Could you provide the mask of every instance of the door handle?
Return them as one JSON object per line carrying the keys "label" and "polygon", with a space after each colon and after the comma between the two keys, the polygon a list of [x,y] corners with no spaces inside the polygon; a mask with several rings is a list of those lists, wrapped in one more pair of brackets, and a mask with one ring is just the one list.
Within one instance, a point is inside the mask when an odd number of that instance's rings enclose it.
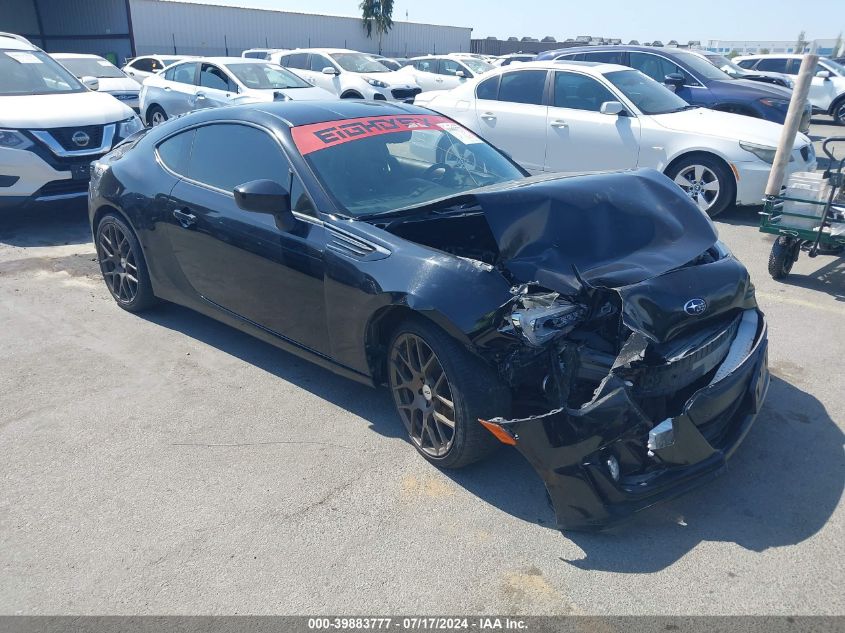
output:
{"label": "door handle", "polygon": [[207,98],[205,94],[203,93],[197,93],[196,96],[197,99],[205,99]]}
{"label": "door handle", "polygon": [[164,90],[169,92],[170,91],[172,90],[171,87],[167,86],[166,87],[165,85]]}
{"label": "door handle", "polygon": [[488,120],[494,120],[498,117],[491,112],[486,112],[481,115],[482,120],[483,119]]}
{"label": "door handle", "polygon": [[188,212],[181,210],[177,209],[173,211],[173,215],[177,220],[183,228],[188,228],[196,224],[196,216]]}
{"label": "door handle", "polygon": [[555,120],[550,123],[551,127],[558,128],[568,128],[569,126],[570,125],[566,122],[562,120]]}

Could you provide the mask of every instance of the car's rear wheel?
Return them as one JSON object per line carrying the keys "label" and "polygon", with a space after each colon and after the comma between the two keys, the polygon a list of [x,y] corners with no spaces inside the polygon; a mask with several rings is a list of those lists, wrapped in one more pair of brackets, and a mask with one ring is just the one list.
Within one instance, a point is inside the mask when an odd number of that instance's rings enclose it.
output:
{"label": "car's rear wheel", "polygon": [[420,319],[404,321],[396,330],[390,343],[387,362],[389,383],[396,407],[415,447],[427,460],[440,467],[449,468],[461,467],[482,459],[498,447],[498,443],[477,419],[510,414],[510,391],[500,381],[495,371],[473,355],[433,323]]}
{"label": "car's rear wheel", "polygon": [[720,161],[714,157],[698,154],[682,158],[667,170],[666,175],[674,180],[697,206],[702,211],[713,217],[723,212],[735,199],[735,184],[732,176],[727,167]]}
{"label": "car's rear wheel", "polygon": [[160,106],[154,105],[149,108],[147,115],[148,121],[150,125],[154,127],[160,125],[165,122],[168,118],[165,112]]}
{"label": "car's rear wheel", "polygon": [[104,216],[97,226],[96,237],[96,248],[101,271],[108,289],[114,299],[121,308],[131,312],[140,312],[154,306],[157,300],[153,293],[146,263],[139,243],[132,229],[119,217],[111,213]]}

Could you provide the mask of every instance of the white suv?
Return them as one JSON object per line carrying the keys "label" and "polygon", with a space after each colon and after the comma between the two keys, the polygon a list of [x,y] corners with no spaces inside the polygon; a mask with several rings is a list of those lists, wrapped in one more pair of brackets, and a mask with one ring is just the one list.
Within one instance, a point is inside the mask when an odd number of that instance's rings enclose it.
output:
{"label": "white suv", "polygon": [[341,98],[352,98],[412,102],[414,97],[422,91],[412,77],[400,71],[392,71],[371,57],[360,52],[344,49],[295,49],[282,56],[279,62],[282,66],[289,68],[308,82],[335,94]]}
{"label": "white suv", "polygon": [[[845,125],[845,66],[827,58],[821,57],[818,62],[815,71],[815,75],[812,79],[809,95],[809,100],[813,107],[813,111],[825,113],[831,115],[838,124]],[[799,54],[767,54],[734,57],[733,61],[741,67],[747,70],[776,72],[797,75],[800,68],[803,56]]]}
{"label": "white suv", "polygon": [[0,179],[0,209],[74,198],[83,198],[87,195],[90,162],[111,150],[116,143],[143,128],[140,120],[129,107],[108,94],[91,91],[71,73],[46,53],[22,37],[0,32]]}

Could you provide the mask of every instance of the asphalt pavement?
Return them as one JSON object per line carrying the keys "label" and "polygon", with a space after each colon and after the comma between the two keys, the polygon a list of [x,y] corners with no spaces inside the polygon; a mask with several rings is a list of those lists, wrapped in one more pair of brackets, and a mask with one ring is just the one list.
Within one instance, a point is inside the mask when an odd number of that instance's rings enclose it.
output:
{"label": "asphalt pavement", "polygon": [[[750,270],[770,326],[771,389],[760,416],[724,476],[683,497],[654,508],[606,534],[556,532],[540,479],[516,452],[505,448],[491,461],[452,473],[430,467],[408,444],[387,392],[360,386],[188,310],[168,304],[140,317],[116,307],[100,278],[83,208],[60,208],[50,212],[6,214],[0,228],[0,614],[312,614],[316,613],[711,614],[845,614],[843,555],[845,540],[843,427],[845,415],[841,360],[845,354],[845,267],[841,258],[801,256],[787,282],[774,282],[765,271],[772,238],[757,232],[757,209],[732,209],[716,222],[722,238]],[[845,132],[819,118],[813,128],[814,136]]]}

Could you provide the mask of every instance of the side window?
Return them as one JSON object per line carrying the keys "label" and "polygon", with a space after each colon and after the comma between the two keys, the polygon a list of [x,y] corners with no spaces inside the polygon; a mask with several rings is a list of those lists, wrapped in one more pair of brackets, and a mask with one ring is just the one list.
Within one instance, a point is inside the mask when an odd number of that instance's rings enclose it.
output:
{"label": "side window", "polygon": [[278,144],[268,133],[250,126],[235,124],[211,124],[196,129],[190,163],[186,175],[196,181],[229,192],[239,185],[253,180],[264,179],[274,180],[284,185],[288,182],[289,165]]}
{"label": "side window", "polygon": [[498,94],[498,101],[504,101],[518,103],[542,105],[547,72],[543,70],[526,70],[502,74]]}
{"label": "side window", "polygon": [[496,100],[498,92],[500,75],[495,76],[490,78],[479,83],[476,89],[476,99]]}
{"label": "side window", "polygon": [[308,55],[307,53],[296,53],[298,54],[293,54],[288,57],[287,60],[286,66],[291,68],[302,69],[307,69]]}
{"label": "side window", "polygon": [[233,80],[228,77],[222,69],[210,64],[202,64],[200,72],[200,85],[207,88],[231,92],[237,92],[237,87]]}
{"label": "side window", "polygon": [[413,65],[417,70],[425,72],[429,72],[434,73],[436,69],[436,60],[428,59],[421,59],[415,61]]}
{"label": "side window", "polygon": [[689,85],[697,83],[689,74],[676,64],[662,57],[648,53],[634,52],[630,52],[630,66],[640,71],[660,83],[664,83],[665,77],[670,74],[677,73],[683,75],[685,84]]}
{"label": "side window", "polygon": [[316,72],[322,72],[323,69],[327,67],[333,67],[333,65],[327,58],[322,55],[316,54],[311,54],[310,59],[309,69]]}
{"label": "side window", "polygon": [[[755,70],[770,72],[786,73],[789,59],[785,58],[765,58],[760,60]],[[797,68],[796,73],[797,75]]]}
{"label": "side window", "polygon": [[289,188],[290,192],[291,208],[296,212],[315,217],[317,216],[316,210],[310,198],[305,191],[304,187],[299,179],[295,174],[291,173],[290,184]]}
{"label": "side window", "polygon": [[621,51],[598,51],[596,52],[583,53],[583,57],[584,61],[593,62],[610,63],[624,65],[624,53]]}
{"label": "side window", "polygon": [[195,77],[196,63],[185,63],[176,65],[168,69],[165,73],[165,79],[176,82],[193,85],[195,82]]}
{"label": "side window", "polygon": [[438,74],[450,76],[456,76],[458,71],[463,71],[465,76],[469,77],[466,70],[461,65],[454,61],[449,59],[441,59],[438,69]]}
{"label": "side window", "polygon": [[151,71],[153,72],[157,72],[163,68],[164,66],[159,60],[152,58],[150,60]]}
{"label": "side window", "polygon": [[148,58],[143,58],[133,61],[129,66],[139,71],[148,72],[152,72],[153,70],[152,59]]}
{"label": "side window", "polygon": [[600,112],[601,104],[607,101],[614,101],[619,100],[607,88],[591,77],[571,72],[555,72],[554,91],[554,106],[557,107]]}
{"label": "side window", "polygon": [[747,69],[752,69],[754,66],[757,60],[753,59],[744,59],[746,60],[741,60],[737,62],[736,63],[741,67]]}
{"label": "side window", "polygon": [[555,60],[568,61],[584,61],[584,56],[583,52],[578,54],[563,54],[556,57],[555,56]]}
{"label": "side window", "polygon": [[178,174],[183,175],[187,173],[187,168],[195,132],[193,129],[172,136],[161,143],[157,146],[157,153],[160,159],[169,169]]}

